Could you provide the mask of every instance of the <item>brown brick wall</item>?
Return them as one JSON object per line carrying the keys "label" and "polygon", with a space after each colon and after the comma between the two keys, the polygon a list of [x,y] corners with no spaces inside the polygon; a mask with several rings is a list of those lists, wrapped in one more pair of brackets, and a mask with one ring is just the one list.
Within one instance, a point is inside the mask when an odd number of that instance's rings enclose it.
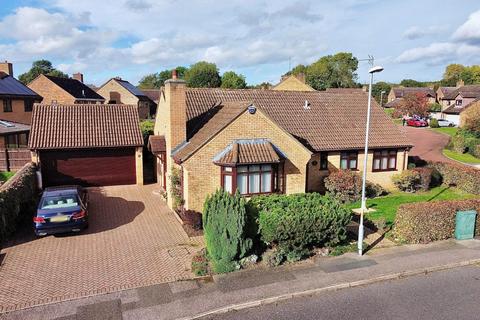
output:
{"label": "brown brick wall", "polygon": [[3,101],[4,100],[0,99],[0,119],[10,121],[17,122],[25,124],[30,124],[31,120],[32,112],[25,112],[24,105],[24,100],[12,100],[12,112],[4,112],[3,109]]}
{"label": "brown brick wall", "polygon": [[314,89],[309,86],[298,79],[294,76],[289,76],[273,88],[273,90],[295,91],[314,91]]}
{"label": "brown brick wall", "polygon": [[53,101],[57,101],[57,104],[75,104],[75,98],[61,88],[56,85],[46,77],[42,75],[41,75],[28,84],[29,89],[30,88],[38,94],[43,97],[42,104],[52,104]]}
{"label": "brown brick wall", "polygon": [[116,81],[112,79],[96,91],[105,99],[105,103],[108,103],[113,100],[115,104],[125,104],[136,105],[138,106],[139,116],[140,119],[147,119],[149,115],[150,105],[147,101],[140,101],[139,98],[126,89]]}

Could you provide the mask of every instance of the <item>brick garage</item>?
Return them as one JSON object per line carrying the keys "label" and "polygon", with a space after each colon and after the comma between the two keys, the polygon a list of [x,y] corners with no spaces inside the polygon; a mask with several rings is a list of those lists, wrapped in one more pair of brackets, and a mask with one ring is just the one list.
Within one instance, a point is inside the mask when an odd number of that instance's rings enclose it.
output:
{"label": "brick garage", "polygon": [[129,105],[36,105],[33,114],[31,137],[29,143],[29,147],[33,152],[33,161],[40,164],[43,186],[74,184],[86,186],[97,186],[135,184],[143,184],[143,170],[142,157],[143,139],[140,131],[137,107]]}

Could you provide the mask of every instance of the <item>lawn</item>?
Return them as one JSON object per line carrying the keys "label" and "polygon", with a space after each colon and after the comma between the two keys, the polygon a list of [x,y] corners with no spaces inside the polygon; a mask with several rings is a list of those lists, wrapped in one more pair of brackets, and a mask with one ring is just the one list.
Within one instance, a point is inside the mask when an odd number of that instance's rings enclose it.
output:
{"label": "lawn", "polygon": [[457,161],[465,163],[480,164],[480,159],[475,157],[470,154],[466,153],[465,154],[457,153],[453,151],[448,149],[443,149],[443,154],[447,157]]}
{"label": "lawn", "polygon": [[16,172],[0,172],[0,181],[6,181],[12,177],[15,173]]}
{"label": "lawn", "polygon": [[459,128],[453,127],[443,127],[439,128],[429,128],[432,130],[441,133],[446,134],[452,137],[457,133],[458,129]]}
{"label": "lawn", "polygon": [[[393,224],[396,214],[398,208],[401,204],[426,201],[449,200],[453,199],[458,200],[479,197],[476,195],[466,193],[456,188],[443,186],[440,186],[425,192],[409,193],[397,191],[385,196],[367,200],[367,207],[375,209],[377,211],[366,214],[366,217],[370,220],[377,220],[384,218],[389,226]],[[360,202],[356,202],[348,205],[348,207],[352,209],[360,207]]]}

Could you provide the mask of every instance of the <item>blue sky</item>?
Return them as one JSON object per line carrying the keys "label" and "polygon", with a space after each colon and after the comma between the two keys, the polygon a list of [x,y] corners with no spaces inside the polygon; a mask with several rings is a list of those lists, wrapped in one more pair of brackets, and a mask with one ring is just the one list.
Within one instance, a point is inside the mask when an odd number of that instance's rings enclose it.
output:
{"label": "blue sky", "polygon": [[[423,0],[410,0],[262,1],[237,0],[223,1],[203,0],[199,1],[165,0],[18,0],[0,0],[0,60],[13,61],[16,75],[28,70],[33,60],[44,58],[51,60],[57,68],[70,74],[79,71],[84,73],[86,82],[99,85],[113,76],[120,76],[136,84],[143,75],[181,65],[188,65],[200,60],[215,62],[222,72],[232,70],[244,74],[251,85],[265,81],[276,83],[282,74],[289,70],[289,59],[292,65],[310,63],[325,55],[343,51],[351,52],[360,59],[372,54],[385,69],[376,79],[395,82],[408,77],[424,81],[440,79],[446,65],[451,63],[480,64],[480,2],[473,0],[437,1]],[[358,73],[360,82],[366,82],[368,64],[361,61]]]}

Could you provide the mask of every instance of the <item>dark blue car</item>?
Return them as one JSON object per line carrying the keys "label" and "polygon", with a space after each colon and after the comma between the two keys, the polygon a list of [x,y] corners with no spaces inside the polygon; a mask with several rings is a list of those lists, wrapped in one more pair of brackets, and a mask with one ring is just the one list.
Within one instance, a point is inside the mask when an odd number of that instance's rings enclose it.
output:
{"label": "dark blue car", "polygon": [[88,213],[87,209],[88,195],[85,189],[79,186],[62,186],[60,187],[50,187],[45,189],[43,193],[38,206],[36,215],[33,219],[35,232],[37,236],[44,236],[50,234],[76,232],[80,231],[88,226]]}

